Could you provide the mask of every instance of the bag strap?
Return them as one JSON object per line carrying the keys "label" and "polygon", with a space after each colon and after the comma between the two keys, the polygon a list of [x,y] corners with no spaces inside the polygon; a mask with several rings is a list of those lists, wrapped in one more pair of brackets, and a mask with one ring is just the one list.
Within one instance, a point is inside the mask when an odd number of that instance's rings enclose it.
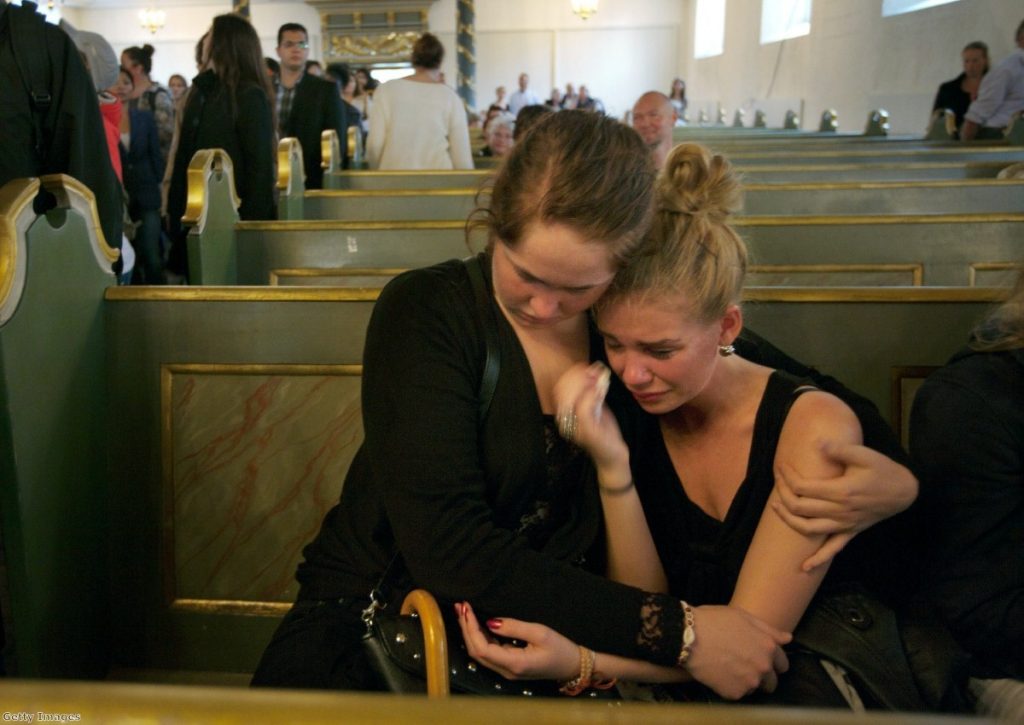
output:
{"label": "bag strap", "polygon": [[50,68],[49,56],[46,51],[46,41],[44,35],[44,18],[36,12],[36,4],[26,0],[20,7],[9,5],[7,9],[9,16],[13,55],[23,82],[31,98],[33,110],[34,144],[41,167],[45,169],[45,159],[47,147],[44,136],[44,119],[52,106],[52,97],[49,84]]}
{"label": "bag strap", "polygon": [[480,258],[479,256],[472,256],[465,261],[477,305],[480,325],[483,333],[486,350],[486,357],[478,395],[479,399],[478,420],[481,426],[494,396],[500,370],[500,363],[497,334],[492,299],[488,292]]}
{"label": "bag strap", "polygon": [[[500,361],[497,332],[491,297],[488,292],[480,256],[473,256],[464,261],[471,282],[485,344],[485,360],[479,388],[478,424],[482,426],[494,395],[500,371]],[[381,598],[386,587],[390,582],[395,565],[401,554],[396,550],[377,583],[369,594],[370,603],[360,616],[368,629],[372,624],[376,611],[384,608]]]}

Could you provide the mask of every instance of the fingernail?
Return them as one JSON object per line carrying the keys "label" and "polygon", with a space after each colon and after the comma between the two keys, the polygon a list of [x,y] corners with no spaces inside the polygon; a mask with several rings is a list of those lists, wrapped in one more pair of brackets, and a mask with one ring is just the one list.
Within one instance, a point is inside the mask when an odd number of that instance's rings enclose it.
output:
{"label": "fingernail", "polygon": [[486,624],[489,629],[496,630],[501,628],[502,624],[502,620],[498,618],[488,619]]}
{"label": "fingernail", "polygon": [[462,607],[461,603],[454,603],[453,608],[454,606],[454,611],[456,612],[457,616],[461,617],[463,612],[462,611]]}

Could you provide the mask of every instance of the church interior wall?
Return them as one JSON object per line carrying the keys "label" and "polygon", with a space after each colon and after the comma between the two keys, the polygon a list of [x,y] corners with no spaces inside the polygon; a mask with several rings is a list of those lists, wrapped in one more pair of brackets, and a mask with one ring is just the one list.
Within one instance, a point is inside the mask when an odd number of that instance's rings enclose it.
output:
{"label": "church interior wall", "polygon": [[[760,42],[761,0],[727,0],[724,51],[719,57],[693,60],[693,22],[696,0],[602,0],[598,14],[585,21],[572,14],[567,1],[539,0],[476,0],[477,107],[487,107],[498,84],[513,92],[520,71],[531,74],[531,90],[544,99],[554,86],[586,84],[611,114],[621,117],[640,93],[650,89],[667,90],[673,76],[687,79],[692,121],[703,108],[713,120],[720,106],[730,122],[736,109],[744,109],[748,125],[756,108],[767,111],[769,125],[779,125],[787,108],[800,112],[804,128],[815,128],[823,109],[836,109],[843,132],[862,128],[870,111],[881,106],[890,112],[893,133],[923,132],[937,85],[960,72],[959,51],[969,40],[988,42],[994,63],[1011,51],[1013,30],[1022,18],[1019,0],[964,0],[889,18],[881,17],[881,0],[813,0],[810,35],[761,46]],[[117,50],[147,42],[155,46],[153,77],[164,83],[172,72],[192,76],[194,44],[214,16],[226,10],[223,4],[176,5],[160,3],[167,14],[167,25],[152,35],[139,28],[136,7],[65,8],[65,16],[79,27],[103,33]],[[317,9],[303,3],[253,1],[251,14],[267,55],[275,58],[276,30],[283,22],[298,21],[311,29],[311,57],[324,60]],[[428,24],[449,50],[443,66],[449,84],[455,83],[455,0],[437,0],[429,11]]]}

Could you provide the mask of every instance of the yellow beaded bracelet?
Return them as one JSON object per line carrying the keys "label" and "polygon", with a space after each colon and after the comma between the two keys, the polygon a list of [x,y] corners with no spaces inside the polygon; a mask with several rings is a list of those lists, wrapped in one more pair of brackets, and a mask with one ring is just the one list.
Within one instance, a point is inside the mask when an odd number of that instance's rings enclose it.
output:
{"label": "yellow beaded bracelet", "polygon": [[694,612],[693,608],[685,601],[680,602],[682,608],[684,619],[684,626],[681,647],[677,661],[677,666],[681,668],[685,667],[691,655],[693,646],[696,640]]}

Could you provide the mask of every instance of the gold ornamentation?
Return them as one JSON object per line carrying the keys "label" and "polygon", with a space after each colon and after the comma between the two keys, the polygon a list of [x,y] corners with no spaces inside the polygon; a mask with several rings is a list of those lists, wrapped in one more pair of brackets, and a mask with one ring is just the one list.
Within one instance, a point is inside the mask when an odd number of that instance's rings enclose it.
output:
{"label": "gold ornamentation", "polygon": [[329,39],[330,55],[347,57],[357,59],[364,59],[368,57],[378,60],[394,58],[399,59],[407,59],[411,53],[413,45],[419,36],[418,32],[393,32],[385,34],[370,36],[357,36],[341,33],[332,33]]}
{"label": "gold ornamentation", "polygon": [[237,194],[234,181],[233,164],[227,152],[222,149],[201,149],[192,157],[187,170],[187,205],[181,221],[187,225],[195,225],[201,228],[205,225],[206,209],[207,211],[206,195],[210,176],[214,174],[228,174],[230,191],[233,206],[236,210],[240,205],[240,200]]}
{"label": "gold ornamentation", "polygon": [[[23,279],[18,285],[18,264],[24,267],[25,261],[18,252],[23,248],[19,244],[19,237],[25,233],[35,217],[31,207],[39,189],[39,181],[33,178],[13,180],[0,189],[0,312],[8,308],[8,298],[17,286],[17,293],[19,297]],[[22,216],[27,211],[29,218],[22,221]],[[11,314],[16,305],[17,299],[11,307]],[[7,321],[0,316],[0,324]]]}
{"label": "gold ornamentation", "polygon": [[[304,182],[305,178],[304,165],[301,146],[297,138],[288,137],[281,139],[278,145],[278,172],[277,187],[289,196],[298,192],[292,187],[296,182],[295,177]],[[293,169],[298,173],[292,174]]]}

